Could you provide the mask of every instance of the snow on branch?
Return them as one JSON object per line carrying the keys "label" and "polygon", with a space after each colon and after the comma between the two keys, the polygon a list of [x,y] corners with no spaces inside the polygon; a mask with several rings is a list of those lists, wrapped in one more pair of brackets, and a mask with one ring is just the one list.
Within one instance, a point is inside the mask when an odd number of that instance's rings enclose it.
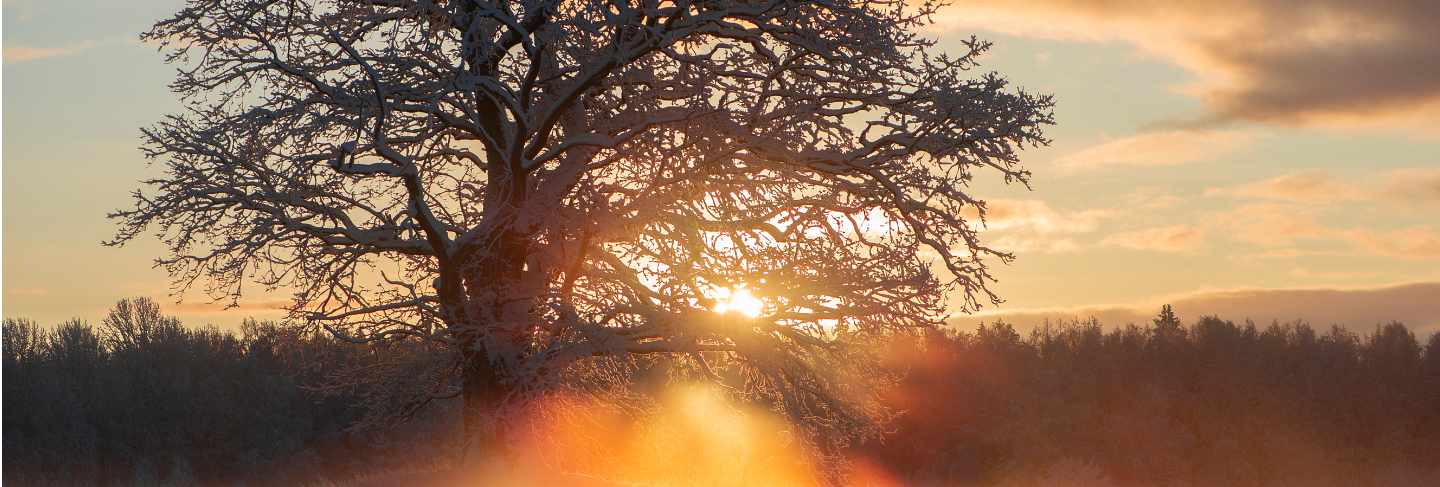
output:
{"label": "snow on branch", "polygon": [[[134,208],[116,212],[116,246],[152,233],[167,244],[166,266],[181,292],[198,283],[213,298],[234,297],[249,283],[294,291],[293,319],[353,341],[423,340],[443,345],[458,364],[432,376],[459,382],[461,371],[491,370],[517,388],[509,397],[617,380],[606,366],[664,358],[750,398],[766,398],[802,417],[860,429],[884,411],[857,388],[863,377],[885,377],[864,344],[934,328],[948,315],[996,303],[989,265],[1013,258],[980,238],[987,207],[970,186],[983,176],[1028,185],[1021,150],[1046,143],[1053,99],[1014,88],[1002,75],[978,72],[987,43],[972,38],[947,55],[921,33],[937,3],[893,0],[603,2],[410,0],[189,0],[183,9],[145,34],[180,70],[171,86],[186,109],[144,130],[144,150],[163,172],[136,195]],[[717,312],[738,289],[755,299],[746,315]]]}

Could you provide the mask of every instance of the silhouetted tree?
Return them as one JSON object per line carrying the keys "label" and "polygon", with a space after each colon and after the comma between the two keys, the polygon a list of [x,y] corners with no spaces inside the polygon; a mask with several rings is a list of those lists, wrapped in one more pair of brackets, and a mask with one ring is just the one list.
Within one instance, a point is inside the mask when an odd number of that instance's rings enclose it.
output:
{"label": "silhouetted tree", "polygon": [[1047,323],[1018,341],[1006,325],[984,324],[976,329],[932,336],[922,359],[892,395],[905,410],[893,436],[867,446],[860,455],[874,458],[904,482],[925,485],[1046,485],[1093,480],[1100,485],[1427,485],[1440,479],[1440,455],[1433,447],[1440,438],[1440,379],[1432,372],[1440,369],[1440,334],[1432,335],[1423,350],[1406,327],[1389,323],[1364,336],[1336,326],[1320,336],[1306,323],[1276,323],[1264,329],[1207,315],[1186,326],[1168,306],[1145,328],[1130,326],[1102,329],[1096,321]]}
{"label": "silhouetted tree", "polygon": [[[951,290],[964,299],[961,311],[991,300],[987,261],[1011,258],[976,239],[986,206],[967,191],[983,170],[1022,184],[1030,175],[1017,164],[1021,147],[1046,143],[1040,128],[1051,122],[1051,99],[1015,90],[996,74],[971,74],[988,43],[968,39],[956,55],[943,55],[920,33],[938,4],[929,1],[589,2],[337,1],[195,0],[142,37],[165,46],[169,61],[184,67],[172,86],[187,109],[144,131],[144,151],[165,166],[129,210],[117,212],[119,245],[152,228],[170,248],[161,261],[183,289],[200,282],[215,299],[236,299],[247,279],[296,290],[291,314],[350,342],[376,342],[411,336],[452,353],[444,360],[396,363],[369,372],[398,378],[390,392],[440,398],[463,392],[470,424],[491,427],[504,410],[560,388],[579,394],[613,387],[637,361],[669,359],[690,379],[723,382],[744,397],[775,405],[806,424],[831,426],[842,435],[867,433],[882,410],[862,384],[885,376],[856,344],[940,323]],[[743,288],[764,301],[754,318],[723,317],[712,311],[723,290]]]}
{"label": "silhouetted tree", "polygon": [[[138,485],[249,482],[291,485],[386,465],[399,465],[436,455],[444,437],[423,420],[405,428],[372,433],[355,429],[363,411],[354,391],[323,391],[307,386],[348,367],[361,368],[374,360],[353,345],[269,323],[248,322],[241,337],[211,328],[189,329],[167,316],[148,298],[120,300],[102,322],[99,332],[76,319],[48,329],[27,320],[4,320],[4,482],[8,485]],[[370,436],[381,433],[402,445],[380,441]]]}
{"label": "silhouetted tree", "polygon": [[1173,308],[1170,304],[1164,304],[1157,316],[1153,321],[1153,326],[1158,330],[1177,330],[1183,325],[1179,319],[1174,313]]}

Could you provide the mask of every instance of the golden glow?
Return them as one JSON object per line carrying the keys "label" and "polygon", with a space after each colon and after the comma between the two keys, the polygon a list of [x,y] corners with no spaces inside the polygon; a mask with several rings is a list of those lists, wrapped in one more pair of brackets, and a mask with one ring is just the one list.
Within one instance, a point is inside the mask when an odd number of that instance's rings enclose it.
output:
{"label": "golden glow", "polygon": [[595,399],[556,397],[540,402],[521,416],[514,450],[521,456],[511,463],[479,461],[478,470],[466,472],[468,482],[455,484],[497,486],[563,485],[732,486],[749,485],[802,487],[824,485],[816,460],[802,445],[792,425],[770,411],[737,402],[715,387],[692,384],[674,384],[659,392],[655,408],[639,416]]}
{"label": "golden glow", "polygon": [[742,286],[733,290],[720,288],[714,309],[718,313],[726,313],[735,312],[750,318],[759,317],[763,310],[764,303],[757,298],[747,289]]}

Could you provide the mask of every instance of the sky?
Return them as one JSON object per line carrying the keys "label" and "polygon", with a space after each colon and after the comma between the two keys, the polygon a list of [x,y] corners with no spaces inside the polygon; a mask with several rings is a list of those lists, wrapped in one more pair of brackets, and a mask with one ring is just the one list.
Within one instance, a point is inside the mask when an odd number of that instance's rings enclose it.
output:
{"label": "sky", "polygon": [[[1002,305],[956,319],[957,324],[1005,318],[1023,329],[1046,319],[1097,316],[1110,325],[1145,321],[1167,302],[1186,320],[1207,314],[1259,322],[1304,320],[1323,328],[1335,323],[1366,331],[1381,321],[1400,320],[1424,331],[1440,330],[1440,52],[1440,3],[1424,0],[1201,1],[1160,4],[1138,0],[959,1],[941,11],[929,33],[952,53],[972,34],[995,44],[982,63],[1028,91],[1054,94],[1058,102],[1051,146],[1024,152],[1023,162],[1035,174],[1030,189],[982,180],[972,189],[991,204],[991,223],[982,238],[1017,255],[1015,262],[995,268]],[[233,326],[246,316],[277,317],[278,297],[250,288],[240,308],[225,310],[198,294],[173,296],[164,271],[150,267],[163,248],[152,238],[116,248],[100,246],[115,230],[104,214],[129,205],[129,194],[152,170],[137,149],[139,129],[180,108],[165,86],[173,74],[153,48],[135,40],[150,24],[180,7],[177,0],[139,0],[130,2],[6,0],[3,11],[3,315],[52,323],[72,317],[97,320],[116,299],[151,295],[188,323]]]}

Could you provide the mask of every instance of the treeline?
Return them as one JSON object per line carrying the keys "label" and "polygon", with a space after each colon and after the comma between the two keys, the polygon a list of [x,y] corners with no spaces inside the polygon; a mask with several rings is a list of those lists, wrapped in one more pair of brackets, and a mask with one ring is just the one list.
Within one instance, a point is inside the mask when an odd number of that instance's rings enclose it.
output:
{"label": "treeline", "polygon": [[75,319],[50,328],[25,319],[3,320],[3,420],[4,484],[9,485],[298,485],[399,465],[424,465],[425,443],[411,440],[431,432],[423,420],[393,431],[357,430],[365,402],[356,391],[326,387],[330,375],[367,365],[382,351],[346,344],[322,334],[300,333],[271,323],[246,321],[238,334],[213,328],[189,329],[173,318],[163,316],[152,300],[122,300],[97,327]]}
{"label": "treeline", "polygon": [[[1256,326],[1207,317],[1184,326],[1167,307],[1151,324],[1106,328],[1094,320],[1046,326],[1024,335],[1004,323],[934,333],[918,342],[894,343],[894,366],[909,372],[888,395],[901,414],[887,439],[855,447],[856,470],[912,485],[1438,485],[1440,465],[1440,334],[1420,340],[1402,324],[1387,324],[1361,335],[1336,326],[1320,332],[1303,323]],[[453,456],[457,418],[452,405],[441,404],[392,429],[357,428],[371,404],[359,389],[327,387],[338,375],[366,370],[397,350],[350,345],[323,334],[302,333],[269,323],[247,322],[238,332],[186,328],[145,299],[123,301],[96,327],[75,320],[51,328],[15,318],[3,322],[4,482],[8,485],[287,485],[322,484],[377,472],[433,470]]]}
{"label": "treeline", "polygon": [[1362,335],[1337,326],[1321,332],[1302,322],[1258,327],[1207,316],[1185,327],[1167,305],[1151,324],[1107,330],[1094,320],[1042,327],[1024,337],[1004,323],[930,336],[923,356],[894,394],[895,405],[907,410],[891,438],[866,447],[865,455],[908,484],[928,485],[1023,484],[1036,485],[1302,485],[1373,486],[1440,485],[1440,334],[1429,335],[1423,343],[1401,323],[1386,324]]}

